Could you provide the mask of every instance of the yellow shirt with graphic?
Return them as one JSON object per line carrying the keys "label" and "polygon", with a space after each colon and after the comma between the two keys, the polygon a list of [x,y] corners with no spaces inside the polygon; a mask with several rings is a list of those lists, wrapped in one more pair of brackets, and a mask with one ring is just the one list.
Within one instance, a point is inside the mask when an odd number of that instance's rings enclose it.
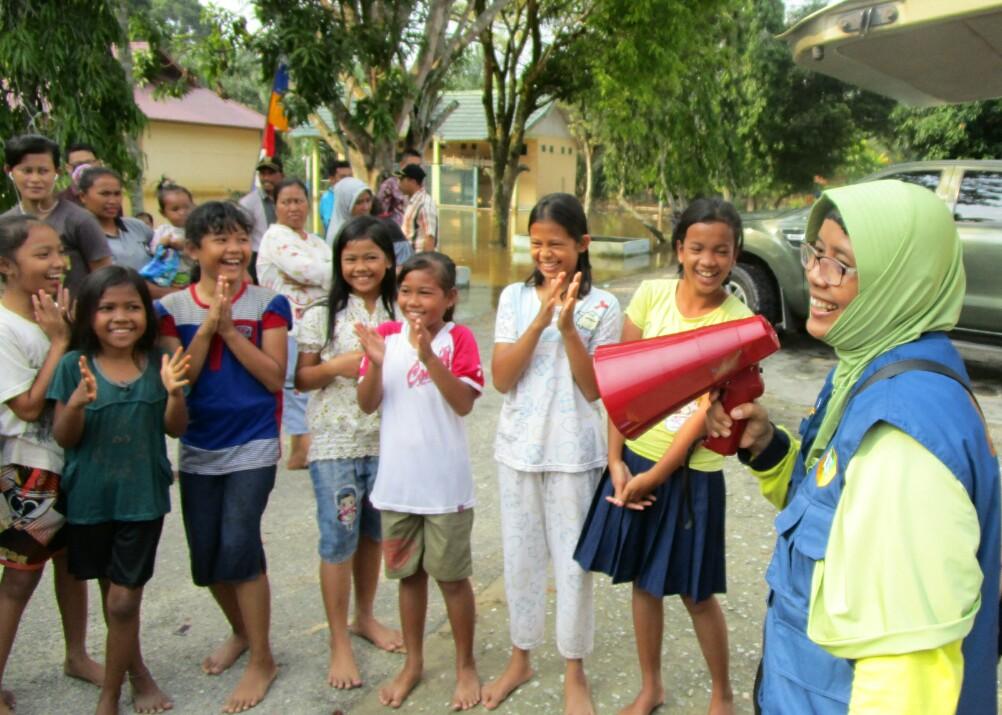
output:
{"label": "yellow shirt with graphic", "polygon": [[[641,329],[643,338],[650,338],[663,336],[750,317],[752,313],[745,304],[733,296],[728,296],[720,306],[709,313],[695,318],[686,318],[676,307],[675,294],[679,281],[675,279],[661,279],[641,282],[626,311],[626,315],[634,325]],[[657,461],[670,447],[677,432],[685,421],[697,408],[695,400],[650,429],[638,438],[626,441],[626,446],[635,453],[649,460]],[[690,463],[691,468],[703,471],[714,471],[722,468],[724,457],[701,446],[693,454]]]}

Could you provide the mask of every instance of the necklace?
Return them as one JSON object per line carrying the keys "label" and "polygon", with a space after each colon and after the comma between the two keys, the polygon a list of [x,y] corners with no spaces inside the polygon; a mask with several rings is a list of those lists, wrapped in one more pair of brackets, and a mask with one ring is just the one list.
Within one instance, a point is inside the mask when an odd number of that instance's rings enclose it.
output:
{"label": "necklace", "polygon": [[39,207],[36,211],[26,211],[22,203],[18,202],[18,208],[22,215],[30,213],[43,219],[52,213],[59,203],[57,198],[46,210]]}

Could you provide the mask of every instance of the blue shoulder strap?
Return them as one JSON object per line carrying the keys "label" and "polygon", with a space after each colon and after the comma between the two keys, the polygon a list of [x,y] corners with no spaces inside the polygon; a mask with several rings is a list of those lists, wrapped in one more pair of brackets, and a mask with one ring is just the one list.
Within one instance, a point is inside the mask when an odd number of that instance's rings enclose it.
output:
{"label": "blue shoulder strap", "polygon": [[875,372],[868,378],[856,386],[850,394],[847,403],[859,394],[880,380],[889,379],[906,372],[915,371],[933,372],[950,378],[956,381],[966,390],[979,413],[984,424],[985,422],[984,414],[973,392],[965,379],[952,369],[938,362],[922,359],[907,359],[886,365]]}

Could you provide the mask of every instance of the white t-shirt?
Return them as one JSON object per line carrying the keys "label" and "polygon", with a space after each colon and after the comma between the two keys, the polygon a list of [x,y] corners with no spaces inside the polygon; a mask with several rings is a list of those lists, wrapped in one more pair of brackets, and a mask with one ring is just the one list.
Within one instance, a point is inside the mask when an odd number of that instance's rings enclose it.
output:
{"label": "white t-shirt", "polygon": [[[581,472],[604,466],[607,462],[606,429],[600,402],[589,402],[575,383],[557,323],[560,307],[554,311],[553,322],[541,334],[529,364],[516,384],[505,394],[495,439],[495,460],[513,469],[531,472]],[[618,300],[608,292],[594,287],[575,306],[575,326],[590,355],[601,345],[620,341],[622,314]],[[506,287],[500,296],[495,329],[495,343],[514,343],[528,328],[541,308],[535,287],[520,282]]]}
{"label": "white t-shirt", "polygon": [[[463,511],[474,506],[473,478],[464,421],[446,401],[418,358],[416,349],[409,343],[409,325],[397,321],[380,324],[378,330],[387,342],[382,372],[383,392],[381,408],[379,467],[371,500],[375,508],[414,514],[439,514]],[[468,328],[449,322],[441,328],[432,341],[432,350],[454,375],[480,393],[485,382],[475,337]],[[361,380],[365,379],[368,361],[364,358],[360,370]]]}
{"label": "white t-shirt", "polygon": [[36,323],[28,321],[0,304],[0,397],[0,439],[2,443],[2,465],[16,464],[61,473],[64,461],[63,452],[52,435],[54,409],[51,403],[47,404],[40,418],[34,422],[27,422],[17,417],[7,404],[7,401],[29,390],[50,349],[50,340]]}
{"label": "white t-shirt", "polygon": [[[309,392],[309,400],[306,413],[312,437],[308,460],[351,459],[377,455],[379,451],[379,414],[365,415],[358,406],[355,379],[339,376],[323,388]],[[299,351],[318,354],[324,362],[344,353],[362,351],[354,327],[356,323],[378,326],[392,318],[381,301],[377,301],[374,311],[369,313],[362,298],[351,293],[346,306],[336,314],[334,334],[328,345],[327,338],[328,311],[326,303],[318,304],[306,310],[300,324],[297,338]]]}

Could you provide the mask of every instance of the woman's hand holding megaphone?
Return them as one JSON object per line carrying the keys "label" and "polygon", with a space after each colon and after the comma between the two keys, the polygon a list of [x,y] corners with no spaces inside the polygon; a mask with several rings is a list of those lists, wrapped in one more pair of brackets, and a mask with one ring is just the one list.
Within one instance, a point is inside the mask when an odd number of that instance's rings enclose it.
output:
{"label": "woman's hand holding megaphone", "polygon": [[774,425],[770,422],[767,410],[757,402],[749,402],[736,406],[728,415],[720,400],[720,391],[712,391],[709,396],[711,403],[706,415],[706,424],[707,434],[711,437],[728,437],[734,421],[747,420],[746,427],[739,444],[740,448],[749,450],[753,459],[768,446],[774,434]]}

